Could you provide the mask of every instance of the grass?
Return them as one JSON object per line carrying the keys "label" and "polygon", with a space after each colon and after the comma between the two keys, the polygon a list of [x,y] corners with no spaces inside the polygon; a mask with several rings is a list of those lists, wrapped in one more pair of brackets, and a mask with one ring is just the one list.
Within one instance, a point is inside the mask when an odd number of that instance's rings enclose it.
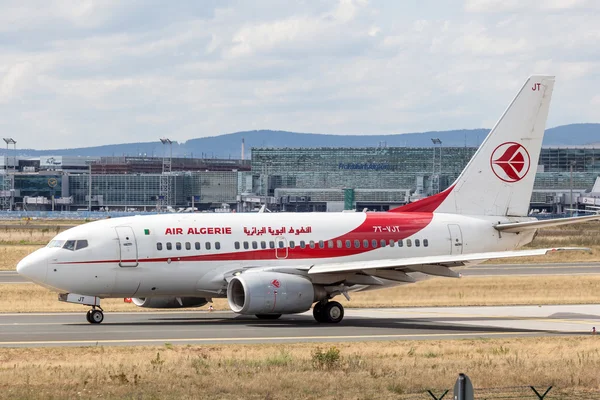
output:
{"label": "grass", "polygon": [[539,387],[555,386],[548,398],[598,398],[600,357],[599,337],[562,337],[401,342],[377,342],[322,344],[258,345],[191,345],[185,346],[49,348],[3,349],[0,353],[0,398],[11,399],[53,398],[160,399],[337,399],[341,397],[352,399],[427,399],[426,390],[431,389],[439,395],[443,389],[451,389],[460,371],[468,374],[477,388],[533,385]]}
{"label": "grass", "polygon": [[36,245],[0,245],[0,271],[14,271],[18,262],[26,256],[31,253],[40,248],[42,246]]}
{"label": "grass", "polygon": [[[341,295],[335,299],[348,307],[358,308],[363,307],[404,307],[449,306],[567,304],[594,304],[599,302],[598,291],[600,284],[600,276],[590,275],[580,276],[517,276],[448,278],[437,278],[398,287],[368,292],[351,294],[351,302],[346,301]],[[57,294],[36,285],[30,284],[25,285],[5,284],[0,286],[0,312],[84,312],[87,308],[79,305],[57,302]],[[101,304],[107,312],[120,311],[153,311],[153,309],[139,308],[130,303],[124,303],[122,299],[104,299]],[[216,310],[229,310],[226,299],[215,299],[213,305]],[[208,305],[198,309],[206,310]]]}

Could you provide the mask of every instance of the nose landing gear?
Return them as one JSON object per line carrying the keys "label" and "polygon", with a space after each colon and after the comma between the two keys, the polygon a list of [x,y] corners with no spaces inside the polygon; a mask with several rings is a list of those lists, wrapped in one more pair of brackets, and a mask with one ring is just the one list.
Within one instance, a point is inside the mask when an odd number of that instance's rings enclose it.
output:
{"label": "nose landing gear", "polygon": [[344,308],[340,303],[335,301],[329,302],[320,302],[316,303],[313,309],[313,315],[316,321],[322,323],[337,323],[341,322],[344,316]]}
{"label": "nose landing gear", "polygon": [[71,293],[63,293],[58,296],[59,301],[90,306],[93,308],[86,313],[86,319],[89,323],[94,324],[99,324],[104,320],[103,310],[100,306],[100,298],[95,296],[83,295]]}
{"label": "nose landing gear", "polygon": [[86,313],[86,319],[89,323],[94,324],[100,324],[103,320],[104,318],[103,311],[98,305],[97,310],[95,305],[93,308]]}

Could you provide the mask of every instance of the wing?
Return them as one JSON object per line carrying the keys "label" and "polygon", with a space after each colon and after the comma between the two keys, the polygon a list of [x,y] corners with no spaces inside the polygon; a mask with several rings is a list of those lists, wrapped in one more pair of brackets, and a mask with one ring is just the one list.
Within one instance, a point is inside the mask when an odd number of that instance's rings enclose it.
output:
{"label": "wing", "polygon": [[538,249],[514,251],[487,252],[467,254],[433,256],[417,257],[357,262],[315,264],[308,269],[308,274],[313,275],[339,273],[361,273],[369,276],[405,282],[415,282],[413,278],[405,273],[410,272],[419,272],[430,275],[452,277],[461,277],[458,273],[449,268],[463,266],[470,262],[509,257],[518,257],[544,255],[555,251],[591,250],[586,248],[547,248],[545,249]]}

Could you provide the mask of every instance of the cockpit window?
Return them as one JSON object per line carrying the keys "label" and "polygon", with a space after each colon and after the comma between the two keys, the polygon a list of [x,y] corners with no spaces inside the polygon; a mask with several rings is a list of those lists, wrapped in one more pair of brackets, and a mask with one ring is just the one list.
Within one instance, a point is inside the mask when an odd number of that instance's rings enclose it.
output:
{"label": "cockpit window", "polygon": [[48,247],[64,247],[62,246],[66,243],[65,242],[64,240],[51,240],[47,246]]}
{"label": "cockpit window", "polygon": [[64,245],[63,248],[71,251],[75,250],[75,246],[76,242],[75,240],[67,240]]}
{"label": "cockpit window", "polygon": [[75,249],[77,250],[88,247],[88,241],[86,240],[77,240],[76,247]]}

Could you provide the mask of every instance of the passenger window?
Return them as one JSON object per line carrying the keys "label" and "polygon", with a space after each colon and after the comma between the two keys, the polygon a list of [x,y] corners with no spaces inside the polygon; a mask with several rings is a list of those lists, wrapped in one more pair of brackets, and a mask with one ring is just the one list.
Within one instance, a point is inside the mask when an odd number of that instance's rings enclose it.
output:
{"label": "passenger window", "polygon": [[369,241],[366,239],[364,239],[363,242],[363,246],[364,248],[368,248],[369,246]]}
{"label": "passenger window", "polygon": [[407,239],[406,241],[406,245],[407,247],[411,247],[412,246],[412,242],[411,239]]}
{"label": "passenger window", "polygon": [[267,248],[266,243],[265,241],[261,241],[261,247],[262,249],[266,249]]}
{"label": "passenger window", "polygon": [[303,250],[306,246],[306,245],[305,241],[300,241],[300,246]]}
{"label": "passenger window", "polygon": [[257,241],[253,241],[252,244],[252,248],[254,249],[258,249],[258,243]]}
{"label": "passenger window", "polygon": [[403,247],[403,240],[398,240],[397,244],[398,242],[398,247]]}
{"label": "passenger window", "polygon": [[245,241],[244,243],[243,241],[243,245],[244,249],[249,249],[249,242]]}
{"label": "passenger window", "polygon": [[172,250],[172,244],[171,242],[167,242],[166,245],[167,250]]}
{"label": "passenger window", "polygon": [[315,243],[312,239],[309,243],[309,247],[312,249],[316,248],[315,247]]}
{"label": "passenger window", "polygon": [[380,241],[381,247],[386,247],[387,243],[386,240],[383,239]]}
{"label": "passenger window", "polygon": [[428,239],[423,239],[423,245],[424,247],[428,247]]}
{"label": "passenger window", "polygon": [[162,243],[158,242],[157,245],[157,250],[160,251],[163,249]]}
{"label": "passenger window", "polygon": [[210,242],[206,242],[205,245],[206,250],[210,250],[211,248],[211,244]]}
{"label": "passenger window", "polygon": [[78,240],[76,244],[76,250],[77,250],[88,247],[88,241],[86,240]]}
{"label": "passenger window", "polygon": [[294,249],[295,247],[295,243],[294,241],[290,241],[289,243],[289,247],[290,249]]}
{"label": "passenger window", "polygon": [[181,250],[182,248],[181,242],[176,242],[176,250]]}
{"label": "passenger window", "polygon": [[377,248],[378,247],[378,243],[376,239],[373,239],[372,242],[372,246],[373,248]]}
{"label": "passenger window", "polygon": [[197,250],[201,250],[201,243],[199,242],[195,242],[195,249]]}
{"label": "passenger window", "polygon": [[73,251],[75,248],[75,240],[67,240],[64,245],[63,248],[69,250]]}
{"label": "passenger window", "polygon": [[215,242],[215,248],[216,250],[220,250],[221,247],[220,242]]}
{"label": "passenger window", "polygon": [[329,240],[328,243],[328,248],[330,249],[334,248],[334,242],[331,240]]}
{"label": "passenger window", "polygon": [[358,249],[359,247],[360,249],[360,242],[357,238],[355,241],[354,239],[354,247]]}
{"label": "passenger window", "polygon": [[319,248],[323,249],[325,247],[324,245],[324,241],[322,240],[320,240],[319,243]]}
{"label": "passenger window", "polygon": [[273,241],[269,241],[269,247],[272,249],[276,248],[275,247],[275,242]]}
{"label": "passenger window", "polygon": [[238,250],[240,249],[240,244],[239,242],[235,242],[234,245],[235,249]]}
{"label": "passenger window", "polygon": [[284,248],[285,246],[284,247],[284,242],[282,241],[278,241],[278,247],[280,248]]}
{"label": "passenger window", "polygon": [[389,241],[389,245],[390,247],[394,247],[395,245],[395,241],[391,239]]}
{"label": "passenger window", "polygon": [[346,248],[351,248],[351,242],[350,240],[346,240]]}
{"label": "passenger window", "polygon": [[420,247],[420,241],[419,239],[415,239],[415,247]]}
{"label": "passenger window", "polygon": [[186,250],[191,250],[191,244],[190,242],[186,242],[185,245]]}
{"label": "passenger window", "polygon": [[344,246],[342,246],[342,242],[341,240],[337,240],[337,248],[340,249]]}

